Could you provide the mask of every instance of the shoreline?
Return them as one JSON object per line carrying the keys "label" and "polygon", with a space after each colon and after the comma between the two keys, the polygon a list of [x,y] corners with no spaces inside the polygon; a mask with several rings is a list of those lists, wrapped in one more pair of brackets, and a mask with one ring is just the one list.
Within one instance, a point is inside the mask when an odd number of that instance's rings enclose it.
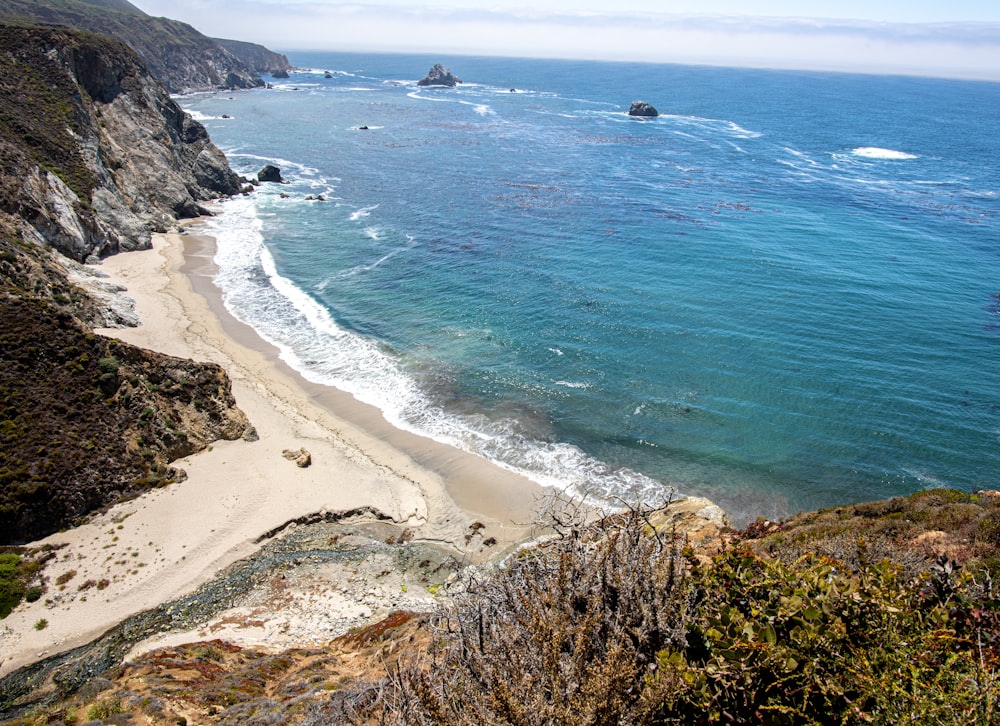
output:
{"label": "shoreline", "polygon": [[[78,527],[27,545],[61,547],[46,568],[47,590],[39,602],[23,603],[0,624],[0,676],[53,654],[88,642],[125,618],[192,591],[232,563],[257,551],[267,537],[280,536],[285,527],[303,517],[357,511],[394,523],[414,541],[444,546],[467,562],[488,562],[539,535],[537,523],[558,493],[479,457],[391,426],[377,409],[333,388],[307,382],[278,358],[278,351],[229,314],[213,281],[214,238],[194,233],[154,234],[152,248],[108,257],[100,268],[135,301],[140,327],[101,330],[97,333],[170,355],[218,363],[229,373],[236,402],[258,432],[258,441],[219,441],[203,452],[172,462],[187,472],[188,478],[115,506]],[[282,456],[283,449],[310,451],[313,465],[302,469]]]}

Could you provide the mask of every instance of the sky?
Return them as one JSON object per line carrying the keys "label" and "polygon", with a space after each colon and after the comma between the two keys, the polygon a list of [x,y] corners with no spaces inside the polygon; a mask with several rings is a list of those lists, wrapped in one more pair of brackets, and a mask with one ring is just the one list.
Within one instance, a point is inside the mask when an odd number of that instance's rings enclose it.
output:
{"label": "sky", "polygon": [[130,0],[147,14],[185,21],[209,36],[256,42],[294,57],[295,50],[315,50],[576,58],[925,75],[1000,80],[1000,2],[993,0],[847,0],[820,2],[781,0],[430,0],[428,4],[391,0],[340,2],[333,0]]}

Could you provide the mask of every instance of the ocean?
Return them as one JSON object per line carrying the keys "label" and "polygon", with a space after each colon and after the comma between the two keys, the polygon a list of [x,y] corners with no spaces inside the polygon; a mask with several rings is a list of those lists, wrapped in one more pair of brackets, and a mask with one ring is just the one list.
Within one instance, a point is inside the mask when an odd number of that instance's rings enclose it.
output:
{"label": "ocean", "polygon": [[[646,64],[465,57],[291,53],[298,71],[267,90],[198,94],[178,99],[204,125],[237,171],[251,177],[267,163],[279,166],[287,184],[264,184],[252,195],[223,202],[205,228],[218,239],[217,282],[228,309],[280,349],[282,358],[310,381],[332,385],[380,408],[391,423],[480,454],[545,484],[614,501],[659,501],[673,490],[710,497],[737,522],[945,486],[968,490],[1000,485],[1000,84],[954,80]],[[457,88],[419,88],[415,83],[438,61],[465,82]],[[660,110],[657,119],[629,118],[627,109],[640,98]]]}

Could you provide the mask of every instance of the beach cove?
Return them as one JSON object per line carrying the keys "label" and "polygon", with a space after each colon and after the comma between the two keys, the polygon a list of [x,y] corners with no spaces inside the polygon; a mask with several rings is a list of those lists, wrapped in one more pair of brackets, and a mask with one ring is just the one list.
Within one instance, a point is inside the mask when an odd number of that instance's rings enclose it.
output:
{"label": "beach cove", "polygon": [[[0,676],[47,656],[87,643],[122,620],[191,591],[299,521],[349,521],[381,523],[409,542],[436,544],[466,563],[491,560],[535,535],[551,492],[486,460],[391,427],[377,411],[336,390],[307,383],[280,362],[275,353],[249,329],[228,316],[211,281],[213,240],[186,232],[154,236],[153,249],[109,257],[100,268],[134,300],[140,327],[98,331],[165,354],[216,362],[231,376],[235,398],[256,430],[258,440],[219,441],[208,450],[174,462],[188,478],[117,505],[80,526],[28,545],[59,548],[45,570],[50,587],[42,601],[25,603],[0,624]],[[312,465],[302,469],[282,454],[304,448],[311,454]],[[281,645],[260,628],[246,637]],[[329,592],[335,583],[317,581],[315,592]],[[339,602],[327,598],[317,606],[334,610]],[[362,578],[354,578],[359,591],[373,587]],[[330,632],[312,634],[320,643],[332,637]],[[310,639],[301,629],[290,636],[292,640]],[[342,605],[355,612],[353,596]],[[41,618],[47,622],[42,630],[34,626]]]}

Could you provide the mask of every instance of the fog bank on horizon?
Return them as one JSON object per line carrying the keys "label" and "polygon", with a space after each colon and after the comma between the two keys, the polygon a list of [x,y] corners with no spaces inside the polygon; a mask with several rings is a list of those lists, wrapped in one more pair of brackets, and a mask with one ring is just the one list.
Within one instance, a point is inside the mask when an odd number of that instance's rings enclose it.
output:
{"label": "fog bank on horizon", "polygon": [[314,50],[586,59],[676,63],[937,76],[1000,81],[1000,22],[947,22],[913,23],[827,19],[709,15],[685,15],[639,12],[550,10],[486,10],[474,8],[416,7],[386,1],[383,5],[299,2],[277,4],[267,0],[234,3],[230,0],[137,0],[133,3],[148,13],[186,21],[210,36],[259,42],[276,51]]}

